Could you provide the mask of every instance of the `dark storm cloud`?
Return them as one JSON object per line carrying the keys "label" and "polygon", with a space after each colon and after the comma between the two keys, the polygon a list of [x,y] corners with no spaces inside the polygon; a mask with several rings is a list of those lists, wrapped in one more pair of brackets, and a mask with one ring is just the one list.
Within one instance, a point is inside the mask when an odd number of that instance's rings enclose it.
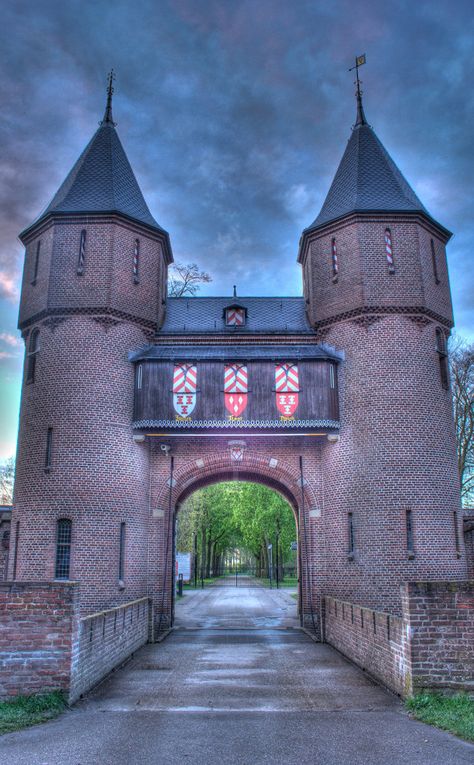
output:
{"label": "dark storm cloud", "polygon": [[241,294],[299,294],[300,278],[295,259],[300,232],[317,214],[345,146],[354,116],[352,76],[347,70],[355,53],[366,52],[368,64],[363,72],[366,108],[371,124],[431,213],[457,234],[449,249],[458,322],[466,331],[472,322],[472,283],[465,278],[473,236],[472,201],[473,154],[471,144],[473,105],[470,84],[473,56],[470,3],[347,2],[339,0],[329,3],[274,0],[170,0],[166,2],[12,2],[3,4],[1,99],[1,180],[2,230],[0,256],[0,294],[15,302],[22,260],[16,233],[32,221],[49,200],[97,126],[103,108],[105,74],[112,65],[117,72],[114,114],[120,135],[153,214],[170,232],[177,260],[195,260],[214,275],[212,293],[227,293],[236,282]]}

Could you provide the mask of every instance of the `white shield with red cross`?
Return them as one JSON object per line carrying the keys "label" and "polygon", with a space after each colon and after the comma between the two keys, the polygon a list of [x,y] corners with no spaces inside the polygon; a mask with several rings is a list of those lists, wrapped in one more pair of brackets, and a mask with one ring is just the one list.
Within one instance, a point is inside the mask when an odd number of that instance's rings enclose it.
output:
{"label": "white shield with red cross", "polygon": [[224,372],[224,400],[227,411],[234,417],[239,417],[243,412],[247,405],[248,380],[247,365],[235,364],[226,364]]}
{"label": "white shield with red cross", "polygon": [[245,309],[237,306],[235,307],[229,307],[226,311],[226,326],[243,326],[245,323]]}
{"label": "white shield with red cross", "polygon": [[188,417],[193,412],[196,402],[197,378],[197,368],[195,364],[182,363],[174,365],[173,384],[173,403],[176,413],[181,417]]}
{"label": "white shield with red cross", "polygon": [[299,381],[298,368],[297,364],[289,363],[281,363],[276,365],[275,372],[276,400],[276,404],[279,411],[284,417],[292,417],[298,406],[299,400]]}

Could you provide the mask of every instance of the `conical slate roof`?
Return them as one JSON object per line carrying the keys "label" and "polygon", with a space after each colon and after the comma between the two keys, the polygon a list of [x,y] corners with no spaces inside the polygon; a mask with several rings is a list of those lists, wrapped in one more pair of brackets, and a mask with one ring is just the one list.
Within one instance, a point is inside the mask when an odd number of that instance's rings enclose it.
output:
{"label": "conical slate roof", "polygon": [[431,217],[382,144],[366,121],[359,95],[357,119],[340,164],[319,215],[305,231],[311,231],[353,212],[419,212]]}
{"label": "conical slate roof", "polygon": [[145,201],[115,128],[112,116],[112,78],[109,83],[107,104],[104,117],[99,127],[62,184],[50,203],[33,225],[35,225],[52,213],[66,214],[77,213],[119,213],[160,231],[165,233],[152,216]]}

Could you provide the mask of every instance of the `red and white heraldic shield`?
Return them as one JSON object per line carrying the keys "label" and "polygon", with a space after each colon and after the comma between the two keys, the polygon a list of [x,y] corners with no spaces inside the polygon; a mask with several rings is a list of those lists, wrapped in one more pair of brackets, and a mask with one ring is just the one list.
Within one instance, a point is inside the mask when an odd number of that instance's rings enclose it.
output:
{"label": "red and white heraldic shield", "polygon": [[224,399],[226,408],[231,415],[238,417],[242,414],[247,405],[248,394],[248,382],[247,365],[235,364],[229,364],[225,366],[224,375]]}
{"label": "red and white heraldic shield", "polygon": [[298,368],[297,364],[289,363],[276,364],[275,372],[276,394],[276,402],[279,412],[285,417],[292,417],[297,408],[299,401],[299,381]]}
{"label": "red and white heraldic shield", "polygon": [[187,417],[193,412],[196,402],[197,378],[197,369],[196,365],[185,363],[179,363],[174,365],[173,384],[173,403],[176,413],[181,417]]}
{"label": "red and white heraldic shield", "polygon": [[243,326],[245,323],[245,309],[236,306],[228,308],[226,312],[226,326]]}

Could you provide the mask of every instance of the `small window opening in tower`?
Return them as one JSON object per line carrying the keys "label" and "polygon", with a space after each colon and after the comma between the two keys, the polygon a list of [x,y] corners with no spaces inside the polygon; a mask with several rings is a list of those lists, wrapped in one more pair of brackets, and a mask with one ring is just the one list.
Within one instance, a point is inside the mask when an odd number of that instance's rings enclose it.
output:
{"label": "small window opening in tower", "polygon": [[335,368],[333,363],[329,364],[329,384],[331,389],[335,389]]}
{"label": "small window opening in tower", "polygon": [[34,383],[35,379],[37,359],[38,353],[40,348],[39,343],[39,329],[34,329],[30,336],[28,347],[26,367],[26,383]]}
{"label": "small window opening in tower", "polygon": [[413,526],[412,511],[408,508],[405,513],[406,533],[406,546],[409,558],[414,558],[414,547]]}
{"label": "small window opening in tower", "polygon": [[354,526],[353,513],[349,511],[348,516],[348,556],[349,560],[354,560],[355,547]]}
{"label": "small window opening in tower", "polygon": [[137,284],[139,283],[139,256],[140,244],[139,239],[136,239],[134,245],[133,268],[133,273],[134,283]]}
{"label": "small window opening in tower", "polygon": [[45,454],[45,461],[44,468],[45,472],[50,472],[52,465],[52,458],[53,436],[53,428],[49,427],[47,431],[46,447]]}
{"label": "small window opening in tower", "polygon": [[72,523],[70,519],[61,518],[57,522],[57,535],[56,554],[55,579],[69,579],[70,573],[71,546],[72,536]]}
{"label": "small window opening in tower", "polygon": [[143,368],[142,364],[137,365],[136,378],[136,384],[137,390],[141,390],[142,388],[143,376]]}
{"label": "small window opening in tower", "polygon": [[430,243],[433,273],[436,285],[440,283],[440,280],[438,274],[437,261],[435,248],[433,239],[431,239]]}
{"label": "small window opening in tower", "polygon": [[81,230],[80,242],[78,259],[77,270],[77,274],[82,275],[84,271],[85,261],[86,232],[86,230]]}
{"label": "small window opening in tower", "polygon": [[393,249],[392,236],[390,228],[385,228],[385,250],[388,268],[389,273],[394,273],[395,271],[393,253]]}
{"label": "small window opening in tower", "polygon": [[119,557],[118,576],[119,584],[123,584],[125,576],[124,577],[125,567],[125,547],[126,529],[126,525],[125,521],[120,523],[119,546]]}
{"label": "small window opening in tower", "polygon": [[338,277],[339,266],[338,265],[338,256],[336,239],[332,237],[331,246],[332,270],[333,280],[336,281]]}
{"label": "small window opening in tower", "polygon": [[458,514],[455,510],[453,513],[453,517],[454,531],[455,541],[456,553],[457,557],[461,557],[461,551],[459,534],[458,519]]}
{"label": "small window opening in tower", "polygon": [[444,390],[449,390],[449,369],[447,347],[446,338],[445,334],[441,328],[436,328],[436,349],[438,354],[439,362],[441,384]]}
{"label": "small window opening in tower", "polygon": [[40,256],[41,244],[41,240],[38,240],[36,248],[34,264],[33,275],[31,282],[32,286],[36,285],[39,269]]}

